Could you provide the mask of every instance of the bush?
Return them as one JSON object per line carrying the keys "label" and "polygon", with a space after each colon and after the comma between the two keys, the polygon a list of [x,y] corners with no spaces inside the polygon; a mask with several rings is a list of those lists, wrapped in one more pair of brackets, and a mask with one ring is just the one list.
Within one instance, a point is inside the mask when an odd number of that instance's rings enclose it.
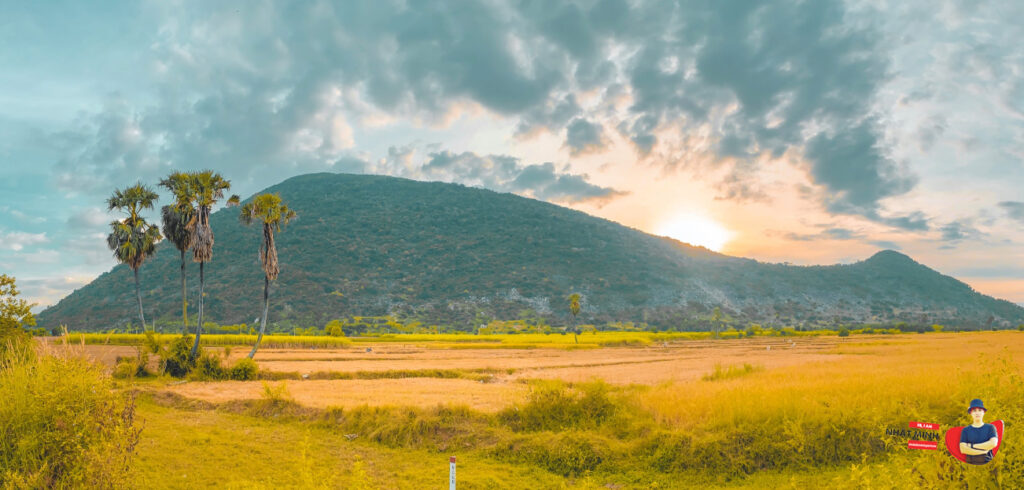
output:
{"label": "bush", "polygon": [[839,338],[840,337],[847,337],[850,335],[850,331],[846,328],[842,328],[838,333]]}
{"label": "bush", "polygon": [[752,365],[748,363],[743,363],[742,366],[738,365],[734,365],[724,366],[720,363],[716,363],[713,371],[703,376],[702,380],[709,381],[714,381],[735,378],[763,370],[763,366],[757,365]]}
{"label": "bush", "polygon": [[162,347],[161,343],[153,331],[146,331],[145,334],[144,344],[149,353],[156,354],[160,354]]}
{"label": "bush", "polygon": [[116,364],[113,373],[113,378],[124,379],[149,376],[152,374],[148,369],[149,355],[148,351],[138,348],[138,353],[137,357],[117,357]]}
{"label": "bush", "polygon": [[559,475],[573,477],[595,470],[605,459],[604,455],[608,453],[607,443],[600,438],[586,433],[567,432],[554,434],[544,434],[499,446],[495,452],[496,456],[527,462],[544,468]]}
{"label": "bush", "polygon": [[119,379],[127,379],[134,378],[138,369],[137,361],[133,358],[120,358],[117,362],[113,373],[113,377]]}
{"label": "bush", "polygon": [[242,359],[241,359],[230,369],[229,378],[233,380],[255,380],[258,376],[258,367],[255,361],[247,357]]}
{"label": "bush", "polygon": [[571,391],[565,384],[557,382],[538,382],[531,391],[529,400],[525,405],[504,410],[498,417],[514,431],[556,431],[571,428],[596,428],[615,415],[616,406],[609,396],[609,386],[602,382],[594,382],[577,385],[575,391]]}
{"label": "bush", "polygon": [[228,371],[222,366],[220,357],[204,351],[200,356],[191,375],[192,378],[198,380],[222,380],[227,377]]}
{"label": "bush", "polygon": [[127,488],[130,462],[141,431],[134,423],[134,399],[117,393],[100,366],[76,356],[35,356],[27,352],[33,349],[23,344],[0,356],[0,479],[5,488]]}
{"label": "bush", "polygon": [[163,368],[166,373],[172,376],[181,378],[187,376],[196,365],[196,361],[191,355],[191,345],[193,341],[191,337],[187,335],[182,335],[174,340],[168,349],[163,361]]}

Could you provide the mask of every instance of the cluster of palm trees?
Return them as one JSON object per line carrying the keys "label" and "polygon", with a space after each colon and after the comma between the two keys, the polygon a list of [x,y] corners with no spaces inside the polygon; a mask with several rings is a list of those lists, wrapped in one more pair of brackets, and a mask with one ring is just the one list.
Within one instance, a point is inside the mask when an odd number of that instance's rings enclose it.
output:
{"label": "cluster of palm trees", "polygon": [[[115,191],[107,201],[108,210],[117,210],[126,214],[125,219],[112,222],[107,242],[115,258],[133,269],[140,321],[144,330],[146,326],[139,283],[138,271],[142,264],[156,252],[156,244],[165,237],[179,250],[181,260],[182,310],[182,334],[188,330],[188,313],[186,263],[186,253],[191,252],[193,261],[199,263],[199,293],[198,316],[191,356],[197,358],[204,317],[204,265],[213,259],[214,234],[209,221],[211,210],[230,188],[231,184],[218,173],[207,170],[195,172],[173,172],[158,183],[172,194],[173,203],[162,207],[163,236],[156,225],[149,224],[141,214],[145,210],[151,210],[159,197],[151,188],[140,183]],[[274,194],[260,194],[241,208],[240,221],[247,225],[258,222],[263,225],[263,238],[259,254],[265,277],[263,305],[259,335],[249,357],[254,356],[265,331],[269,304],[269,283],[277,278],[279,271],[274,235],[283,226],[296,217],[296,213],[285,205],[279,196]],[[225,203],[229,206],[240,205],[238,195],[231,195]]]}

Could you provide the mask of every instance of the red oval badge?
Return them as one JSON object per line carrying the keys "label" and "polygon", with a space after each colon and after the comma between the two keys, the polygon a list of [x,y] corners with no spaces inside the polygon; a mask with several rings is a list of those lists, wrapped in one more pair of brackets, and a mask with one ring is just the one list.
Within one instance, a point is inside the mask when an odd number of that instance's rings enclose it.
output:
{"label": "red oval badge", "polygon": [[[954,457],[962,462],[966,462],[964,454],[960,451],[959,446],[961,434],[964,427],[953,427],[946,432],[945,437],[945,441],[947,449]],[[993,456],[997,453],[1003,440],[1004,425],[1002,420],[997,420],[992,423],[996,428],[998,440],[996,447],[992,449]]]}

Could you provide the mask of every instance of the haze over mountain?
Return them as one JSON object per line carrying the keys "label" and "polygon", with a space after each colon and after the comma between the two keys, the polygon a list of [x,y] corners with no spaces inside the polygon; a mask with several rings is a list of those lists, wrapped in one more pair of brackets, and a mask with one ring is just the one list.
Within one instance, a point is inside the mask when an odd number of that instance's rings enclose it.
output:
{"label": "haze over mountain", "polygon": [[[321,173],[293,177],[264,191],[278,193],[299,215],[276,239],[282,271],[271,292],[271,322],[318,326],[335,317],[389,315],[470,330],[489,319],[545,318],[554,325],[568,322],[566,297],[571,291],[582,294],[583,322],[635,321],[666,328],[699,328],[716,306],[735,320],[789,325],[901,321],[974,326],[1024,323],[1024,307],[980,294],[952,277],[944,276],[898,252],[883,251],[855,264],[806,267],[764,263],[725,255],[646,233],[549,203],[455,184],[420,182],[393,177]],[[223,324],[252,323],[260,307],[263,277],[257,259],[261,230],[238,223],[238,209],[225,208],[210,217],[216,239],[213,261],[206,266],[207,319]],[[131,271],[121,264],[37,315],[41,326],[65,324],[75,330],[104,330],[137,320]],[[166,240],[140,270],[146,316],[163,320],[180,319],[179,253]],[[197,304],[198,276],[196,264],[189,263],[190,304]]]}

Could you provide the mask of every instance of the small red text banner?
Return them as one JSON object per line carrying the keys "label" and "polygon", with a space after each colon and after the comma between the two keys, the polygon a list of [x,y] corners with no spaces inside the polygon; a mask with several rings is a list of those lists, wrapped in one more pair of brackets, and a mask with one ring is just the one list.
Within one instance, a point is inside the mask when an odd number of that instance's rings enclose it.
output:
{"label": "small red text banner", "polygon": [[939,430],[941,425],[937,424],[928,423],[920,422],[916,422],[912,421],[908,424],[910,428],[914,428],[932,430]]}
{"label": "small red text banner", "polygon": [[908,443],[908,448],[913,449],[936,450],[938,442],[934,441],[929,441],[909,440]]}

